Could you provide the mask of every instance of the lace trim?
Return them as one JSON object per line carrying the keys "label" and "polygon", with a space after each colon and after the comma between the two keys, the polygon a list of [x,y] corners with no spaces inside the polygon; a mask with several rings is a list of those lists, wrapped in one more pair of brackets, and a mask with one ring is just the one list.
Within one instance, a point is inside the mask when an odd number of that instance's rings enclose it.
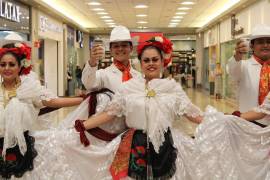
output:
{"label": "lace trim", "polygon": [[264,113],[268,115],[270,115],[270,104],[266,103],[263,103],[261,106],[253,108],[252,110],[259,113]]}
{"label": "lace trim", "polygon": [[40,94],[40,100],[50,101],[50,100],[58,98],[54,93],[47,89],[46,89],[43,87]]}
{"label": "lace trim", "polygon": [[120,91],[119,93],[116,93],[115,96],[114,96],[112,101],[108,103],[108,106],[104,109],[106,110],[104,110],[107,114],[112,115],[119,117],[123,117],[121,116],[126,115],[125,113],[126,105],[125,107],[126,103],[124,102],[126,102],[124,98],[123,99],[123,95],[120,95]]}

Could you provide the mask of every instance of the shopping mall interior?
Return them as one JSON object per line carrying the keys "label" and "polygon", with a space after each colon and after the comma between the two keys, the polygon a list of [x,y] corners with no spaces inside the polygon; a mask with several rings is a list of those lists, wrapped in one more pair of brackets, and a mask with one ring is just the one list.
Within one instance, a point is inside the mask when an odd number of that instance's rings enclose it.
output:
{"label": "shopping mall interior", "polygon": [[[211,105],[226,113],[230,113],[237,109],[237,85],[228,77],[227,66],[228,60],[233,55],[236,41],[241,38],[249,36],[253,27],[258,24],[270,25],[270,0],[264,0],[1,0],[0,35],[1,40],[12,33],[16,33],[31,44],[32,49],[31,60],[34,70],[38,75],[42,84],[58,96],[76,96],[85,92],[80,79],[80,71],[88,61],[90,57],[90,49],[93,43],[97,39],[101,40],[105,48],[105,58],[99,62],[99,68],[105,68],[111,65],[112,61],[109,44],[109,38],[112,28],[118,25],[126,26],[130,31],[134,47],[140,42],[154,36],[164,36],[171,40],[173,44],[172,62],[167,66],[165,77],[175,79],[184,89],[195,104],[204,109],[207,105]],[[56,124],[76,107],[71,108],[63,108],[53,112]],[[131,63],[134,68],[141,71],[135,47],[131,57]],[[189,124],[184,125],[177,121],[176,126],[187,130],[189,134],[193,133],[195,125]]]}

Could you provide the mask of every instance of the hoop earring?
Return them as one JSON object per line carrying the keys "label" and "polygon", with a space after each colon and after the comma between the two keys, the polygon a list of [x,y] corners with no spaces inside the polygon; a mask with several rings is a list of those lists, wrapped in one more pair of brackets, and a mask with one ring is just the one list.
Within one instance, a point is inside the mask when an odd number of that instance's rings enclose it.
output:
{"label": "hoop earring", "polygon": [[164,68],[162,66],[161,68],[159,77],[162,78],[163,78]]}
{"label": "hoop earring", "polygon": [[145,75],[146,74],[142,73],[142,76],[145,80]]}

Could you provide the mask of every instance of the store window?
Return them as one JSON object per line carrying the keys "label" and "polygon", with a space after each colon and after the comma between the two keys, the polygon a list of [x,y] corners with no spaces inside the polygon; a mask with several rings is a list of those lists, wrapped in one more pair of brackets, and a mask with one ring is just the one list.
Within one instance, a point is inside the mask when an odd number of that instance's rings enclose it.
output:
{"label": "store window", "polygon": [[237,96],[237,86],[235,82],[230,78],[228,74],[228,70],[226,64],[227,64],[229,59],[233,56],[233,53],[235,46],[236,41],[234,40],[232,41],[226,42],[221,44],[221,64],[223,69],[225,69],[225,71],[223,81],[223,94],[226,98],[233,99],[235,100]]}
{"label": "store window", "polygon": [[1,1],[2,8],[0,8],[0,39],[3,39],[11,33],[16,33],[21,36],[24,40],[29,41],[30,39],[30,10],[29,6],[23,4],[17,1],[13,0],[1,0],[0,3]]}

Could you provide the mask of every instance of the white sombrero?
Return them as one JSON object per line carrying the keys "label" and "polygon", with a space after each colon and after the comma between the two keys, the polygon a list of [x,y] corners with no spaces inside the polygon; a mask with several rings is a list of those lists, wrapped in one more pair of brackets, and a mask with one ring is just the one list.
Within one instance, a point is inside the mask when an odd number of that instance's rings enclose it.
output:
{"label": "white sombrero", "polygon": [[270,27],[264,24],[259,24],[257,25],[253,28],[250,36],[250,40],[252,40],[265,37],[270,37]]}

